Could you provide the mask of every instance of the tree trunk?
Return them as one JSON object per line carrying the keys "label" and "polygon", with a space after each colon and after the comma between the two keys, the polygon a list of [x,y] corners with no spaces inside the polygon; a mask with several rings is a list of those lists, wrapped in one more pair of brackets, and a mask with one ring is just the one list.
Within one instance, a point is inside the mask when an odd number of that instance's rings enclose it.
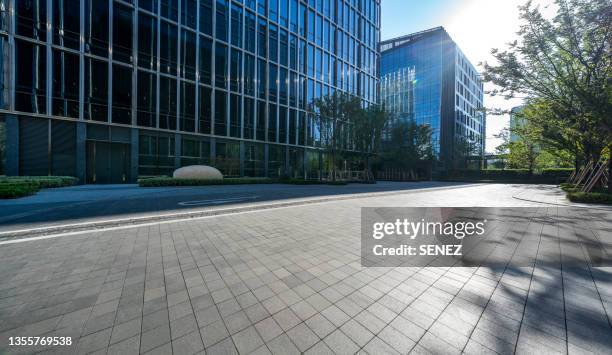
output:
{"label": "tree trunk", "polygon": [[609,194],[612,194],[612,144],[609,148],[609,152],[608,169],[608,189],[607,189]]}

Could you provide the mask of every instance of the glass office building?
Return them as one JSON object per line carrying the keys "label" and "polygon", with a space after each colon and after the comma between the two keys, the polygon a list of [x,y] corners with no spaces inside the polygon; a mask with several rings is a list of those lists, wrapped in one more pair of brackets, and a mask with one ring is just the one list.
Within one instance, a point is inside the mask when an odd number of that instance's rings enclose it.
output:
{"label": "glass office building", "polygon": [[455,164],[455,159],[460,155],[480,156],[484,155],[486,124],[485,114],[480,110],[483,106],[483,85],[479,74],[448,34],[442,27],[428,30],[381,42],[380,47],[381,56],[380,73],[381,77],[380,90],[381,100],[392,113],[395,118],[401,120],[414,120],[419,124],[426,124],[432,127],[434,150],[439,159],[439,169],[446,169]]}
{"label": "glass office building", "polygon": [[5,164],[2,168],[8,175],[73,175],[88,183],[116,183],[134,181],[138,176],[170,174],[177,167],[196,164],[209,164],[218,168],[227,176],[276,176],[283,174],[302,176],[319,167],[318,132],[310,105],[313,100],[338,90],[359,96],[365,106],[377,101],[380,0],[48,0],[0,0],[0,46],[1,56],[0,132],[5,132]]}

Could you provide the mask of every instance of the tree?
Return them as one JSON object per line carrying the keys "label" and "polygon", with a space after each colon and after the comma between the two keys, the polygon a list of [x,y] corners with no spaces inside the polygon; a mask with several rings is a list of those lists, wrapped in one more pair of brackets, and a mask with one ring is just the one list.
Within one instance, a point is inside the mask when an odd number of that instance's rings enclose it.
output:
{"label": "tree", "polygon": [[383,105],[370,105],[367,109],[363,110],[353,118],[353,128],[355,149],[363,154],[365,161],[366,180],[370,181],[374,179],[371,169],[371,164],[370,157],[378,155],[381,147],[381,142],[383,133],[389,122],[389,114]]}
{"label": "tree", "polygon": [[329,153],[331,157],[331,167],[332,180],[336,182],[337,156],[339,151],[349,146],[347,130],[349,130],[352,120],[359,116],[362,110],[360,99],[354,96],[336,91],[329,95],[313,101],[314,108],[318,111],[315,117],[315,122],[320,132],[321,145],[323,149]]}
{"label": "tree", "polygon": [[[585,159],[592,159],[600,155],[607,146],[612,153],[612,79],[612,48],[612,2],[608,0],[556,0],[557,13],[551,20],[544,17],[538,7],[529,2],[519,8],[522,24],[518,33],[519,39],[510,44],[508,50],[500,51],[496,49],[491,51],[497,64],[484,63],[484,79],[498,86],[490,93],[508,98],[523,97],[527,102],[546,106],[547,113],[545,121],[541,122],[542,135],[560,144],[576,142],[575,150],[582,150]],[[612,178],[608,187],[612,194]]]}
{"label": "tree", "polygon": [[383,151],[383,165],[403,170],[425,170],[430,176],[434,155],[432,141],[432,136],[433,132],[430,125],[418,124],[412,120],[407,121],[396,121],[389,129],[389,140],[385,143],[385,147]]}

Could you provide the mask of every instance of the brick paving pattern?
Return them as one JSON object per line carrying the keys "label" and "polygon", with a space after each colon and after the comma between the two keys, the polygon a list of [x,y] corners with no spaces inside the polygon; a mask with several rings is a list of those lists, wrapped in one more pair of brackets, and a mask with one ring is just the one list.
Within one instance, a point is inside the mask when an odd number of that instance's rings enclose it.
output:
{"label": "brick paving pattern", "polygon": [[[517,191],[528,192],[529,186],[492,185],[438,191],[416,192],[323,203],[127,229],[111,230],[0,246],[0,352],[16,353],[181,354],[285,354],[422,353],[445,354],[612,353],[612,268],[564,268],[561,236],[547,230],[538,253],[559,253],[559,267],[537,265],[523,268],[361,268],[360,263],[360,206],[527,206],[531,203],[511,198]],[[8,347],[9,336],[72,336],[73,346],[57,347]],[[606,228],[610,231],[612,222],[608,218]]]}

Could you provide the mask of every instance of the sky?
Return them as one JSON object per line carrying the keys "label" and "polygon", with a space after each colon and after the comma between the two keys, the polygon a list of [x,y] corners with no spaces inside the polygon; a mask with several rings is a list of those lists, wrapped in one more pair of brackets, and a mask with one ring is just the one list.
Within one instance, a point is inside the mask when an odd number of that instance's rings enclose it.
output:
{"label": "sky", "polygon": [[[490,52],[492,48],[505,48],[507,43],[513,41],[516,37],[516,32],[519,28],[518,11],[518,6],[524,4],[526,0],[382,0],[381,27],[381,39],[384,40],[439,26],[443,26],[472,63],[480,70],[479,63],[486,61],[493,62]],[[510,123],[508,115],[498,116],[488,115],[487,120],[487,127],[486,152],[494,152],[495,147],[502,142],[498,139],[493,136]],[[484,106],[488,108],[497,108],[508,109],[521,104],[520,100],[506,100],[500,97],[490,97],[485,94]],[[539,0],[533,2],[546,6],[551,0]],[[490,84],[485,83],[485,91],[493,88]],[[553,7],[549,7],[543,11],[550,13]]]}

